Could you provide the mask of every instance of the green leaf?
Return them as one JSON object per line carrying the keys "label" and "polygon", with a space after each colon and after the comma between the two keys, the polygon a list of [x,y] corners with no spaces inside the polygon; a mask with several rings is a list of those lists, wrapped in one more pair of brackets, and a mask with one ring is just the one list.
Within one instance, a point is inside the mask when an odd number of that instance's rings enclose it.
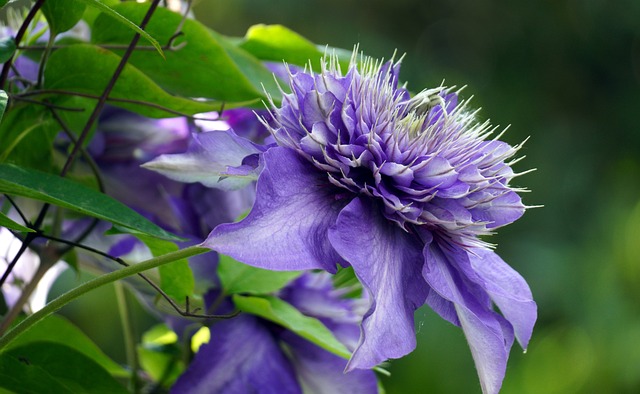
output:
{"label": "green leaf", "polygon": [[[166,62],[145,51],[136,51],[129,61],[169,92],[189,97],[203,97],[232,102],[243,102],[265,98],[262,85],[277,99],[279,94],[272,75],[259,61],[249,54],[233,45],[224,37],[210,30],[196,20],[186,19],[181,29],[182,35],[174,42],[174,46],[185,46],[166,51]],[[168,42],[182,21],[182,16],[167,9],[158,9],[147,29],[164,44]],[[130,40],[130,32],[112,25],[106,18],[97,17],[92,30],[92,41],[101,44],[123,44]],[[145,6],[128,1],[114,8],[132,20],[140,20],[144,14]]]}
{"label": "green leaf", "polygon": [[10,0],[0,0],[0,8],[4,7],[9,1]]}
{"label": "green leaf", "polygon": [[[3,352],[0,358],[4,368],[0,368],[3,374],[8,375],[0,377],[0,386],[20,392],[49,393],[88,393],[95,394],[99,393],[110,394],[127,393],[124,387],[117,382],[111,375],[98,364],[90,358],[72,348],[55,342],[37,341]],[[39,375],[52,386],[42,389]]]}
{"label": "green leaf", "polygon": [[15,41],[13,37],[6,37],[0,40],[0,64],[4,63],[10,59],[13,55],[15,53],[16,47]]}
{"label": "green leaf", "polygon": [[[45,72],[45,89],[58,89],[100,96],[107,85],[121,58],[113,52],[91,45],[79,44],[58,49],[50,56]],[[191,115],[220,109],[221,102],[202,102],[173,96],[165,91],[143,73],[131,64],[127,64],[115,85],[109,97],[115,99],[135,100],[166,108]],[[176,115],[158,108],[135,103],[127,103],[112,101],[113,104],[149,117],[172,117]]]}
{"label": "green leaf", "polygon": [[17,223],[11,219],[1,212],[0,213],[0,226],[16,231],[23,232],[33,232],[35,231],[24,226]]}
{"label": "green leaf", "polygon": [[319,61],[323,54],[312,42],[289,29],[281,25],[270,25],[258,24],[249,28],[240,47],[261,59],[280,62],[284,61],[288,63],[303,66],[307,65],[311,60],[313,67],[319,67]]}
{"label": "green leaf", "polygon": [[153,327],[143,334],[142,343],[137,349],[142,369],[156,382],[160,383],[164,387],[170,387],[185,369],[184,363],[181,359],[181,351],[177,344],[178,336],[164,324],[160,324]]}
{"label": "green leaf", "polygon": [[28,393],[32,394],[41,393],[69,394],[73,394],[72,390],[57,380],[52,376],[43,368],[37,365],[33,365],[28,358],[2,353],[0,356],[0,390],[5,389],[12,393]]}
{"label": "green leaf", "polygon": [[304,338],[330,352],[346,359],[348,359],[351,355],[347,348],[340,342],[335,337],[330,330],[317,319],[310,317],[304,315],[291,305],[284,301],[274,296],[265,296],[261,297],[234,295],[233,300],[237,308],[244,312],[258,316],[274,322],[294,332]]}
{"label": "green leaf", "polygon": [[282,288],[292,280],[301,275],[303,271],[272,271],[254,267],[244,264],[224,255],[220,255],[218,269],[218,273],[223,289],[226,294],[235,294],[239,293],[254,294],[265,294],[272,293]]}
{"label": "green leaf", "polygon": [[129,375],[127,371],[104,354],[101,349],[78,328],[63,317],[56,315],[52,315],[35,324],[30,330],[23,333],[8,345],[3,351],[22,346],[32,342],[41,341],[60,343],[76,350],[94,361],[111,374],[120,377],[125,377]]}
{"label": "green leaf", "polygon": [[20,165],[49,171],[52,165],[52,152],[51,147],[53,139],[60,129],[45,107],[22,103],[12,107],[5,115],[0,125],[0,163],[9,162]]}
{"label": "green leaf", "polygon": [[46,1],[42,6],[41,10],[45,17],[49,26],[51,33],[55,36],[70,29],[77,24],[82,17],[86,7],[86,5],[76,0],[58,0],[54,1]]}
{"label": "green leaf", "polygon": [[319,47],[304,37],[282,25],[270,25],[258,24],[249,28],[244,38],[239,42],[239,47],[250,53],[259,59],[264,60],[280,62],[284,61],[290,64],[302,66],[307,66],[310,62],[314,69],[318,70],[320,67],[320,59],[326,54],[331,55],[335,54],[338,58],[343,71],[346,71],[351,58],[352,51],[347,51],[342,49],[327,47]]}
{"label": "green leaf", "polygon": [[125,26],[139,34],[153,45],[161,56],[164,57],[163,51],[157,40],[155,39],[145,31],[143,30],[137,25],[117,12],[112,8],[108,6],[102,2],[98,0],[76,0],[82,2],[90,6],[98,9],[111,18],[116,20]]}
{"label": "green leaf", "polygon": [[118,201],[104,194],[100,193],[68,179],[34,170],[27,169],[8,164],[0,164],[0,193],[4,193],[26,197],[42,201],[66,208],[83,214],[101,219],[126,227],[130,228],[155,237],[178,240],[179,238],[167,232]]}
{"label": "green leaf", "polygon": [[[185,300],[185,298],[193,295],[195,283],[193,275],[188,263],[187,259],[181,259],[174,262],[160,266],[158,269],[160,276],[160,288],[168,295],[176,300],[181,301]],[[155,257],[179,250],[178,246],[171,242],[154,238],[142,236],[137,237],[144,242],[151,251],[154,257]]]}
{"label": "green leaf", "polygon": [[156,325],[152,327],[143,334],[142,338],[142,342],[144,345],[155,346],[159,346],[173,344],[178,341],[178,337],[176,333],[172,330],[168,328],[166,324],[162,323]]}

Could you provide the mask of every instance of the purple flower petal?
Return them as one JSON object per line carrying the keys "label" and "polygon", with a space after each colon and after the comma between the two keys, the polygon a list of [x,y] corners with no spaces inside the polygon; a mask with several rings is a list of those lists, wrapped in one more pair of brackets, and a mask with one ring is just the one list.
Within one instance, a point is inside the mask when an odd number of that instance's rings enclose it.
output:
{"label": "purple flower petal", "polygon": [[470,284],[468,279],[463,277],[456,268],[459,263],[450,261],[451,258],[463,259],[467,252],[448,247],[445,252],[437,242],[431,242],[425,246],[424,251],[425,263],[423,273],[424,277],[428,283],[441,297],[454,303],[459,320],[468,342],[479,376],[483,393],[492,394],[499,392],[505,373],[509,352],[513,339],[511,328],[502,317],[491,310],[484,300],[478,298],[477,290]]}
{"label": "purple flower petal", "polygon": [[469,255],[471,265],[478,275],[484,282],[484,286],[493,301],[500,309],[504,316],[514,328],[515,335],[522,347],[526,349],[533,330],[537,315],[537,307],[532,298],[532,294],[525,280],[512,268],[508,265],[495,253],[485,249],[473,249]]}
{"label": "purple flower petal", "polygon": [[295,270],[321,268],[331,272],[336,272],[336,263],[342,261],[328,242],[327,235],[328,228],[334,224],[340,210],[346,202],[336,199],[323,174],[317,172],[310,163],[288,148],[276,147],[264,153],[264,168],[257,182],[256,202],[248,216],[240,222],[220,225],[213,230],[203,245],[251,265],[263,268],[277,270]]}
{"label": "purple flower petal", "polygon": [[320,394],[357,394],[378,393],[377,380],[374,372],[370,370],[357,370],[347,373],[343,372],[346,364],[346,360],[330,353],[319,347],[290,332],[285,332],[282,336],[283,341],[288,345],[288,349],[298,378],[305,389],[305,393]]}
{"label": "purple flower petal", "polygon": [[264,394],[300,394],[301,390],[289,362],[284,356],[276,341],[268,330],[257,318],[247,315],[242,315],[231,320],[223,321],[211,327],[211,341],[207,344],[202,345],[186,372],[180,377],[171,389],[172,394],[214,394],[218,393],[231,394],[259,393]]}
{"label": "purple flower petal", "polygon": [[243,159],[247,156],[261,152],[257,145],[235,134],[232,130],[222,131],[215,131],[193,134],[193,140],[187,152],[178,154],[169,154],[161,155],[143,165],[143,167],[156,171],[172,179],[186,183],[200,182],[206,186],[229,190],[236,189],[245,186],[257,177],[257,171],[242,177],[229,176],[226,168],[239,166],[243,163]]}
{"label": "purple flower petal", "polygon": [[421,244],[416,236],[408,233],[389,221],[379,213],[379,208],[368,200],[356,198],[340,212],[336,225],[329,231],[329,239],[338,253],[353,266],[355,272],[365,288],[371,293],[372,302],[369,310],[365,315],[362,324],[360,342],[348,365],[347,370],[358,368],[370,368],[389,358],[399,358],[412,351],[416,346],[413,314],[416,309],[425,303],[429,290],[421,275],[423,261]]}

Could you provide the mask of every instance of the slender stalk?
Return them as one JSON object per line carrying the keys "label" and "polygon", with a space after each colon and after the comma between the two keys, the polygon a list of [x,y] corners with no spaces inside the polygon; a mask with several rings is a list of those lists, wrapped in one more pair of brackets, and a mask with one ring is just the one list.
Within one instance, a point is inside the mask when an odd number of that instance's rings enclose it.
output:
{"label": "slender stalk", "polygon": [[[176,111],[158,104],[133,99],[115,98],[109,97],[106,102],[135,104],[157,109],[177,116],[185,117],[190,119],[209,120],[220,120],[220,118],[210,118],[191,115],[187,113]],[[92,99],[99,99],[99,96],[91,94],[57,89],[40,89],[21,93],[16,95],[10,96],[16,100],[27,101],[26,97],[54,94],[75,96],[84,97]],[[257,99],[242,103],[244,107],[256,103]],[[73,111],[77,109],[73,108],[63,107],[58,109],[63,109],[69,111]],[[45,105],[52,107],[50,103],[37,102],[38,104]],[[224,108],[224,102],[223,102],[219,111],[221,113]]]}
{"label": "slender stalk", "polygon": [[42,309],[29,316],[0,338],[0,351],[18,336],[22,333],[30,328],[35,324],[77,298],[97,288],[135,274],[166,264],[185,258],[208,252],[211,250],[200,246],[192,246],[162,256],[156,257],[134,265],[100,276],[77,287],[63,294],[50,302]]}
{"label": "slender stalk", "polygon": [[28,245],[38,236],[34,233],[28,233],[25,239],[20,248],[12,260],[8,265],[1,278],[0,279],[0,287],[2,287],[15,266],[22,255],[28,247]]}
{"label": "slender stalk", "polygon": [[115,282],[114,285],[119,313],[120,314],[126,352],[127,364],[131,369],[130,384],[131,391],[135,394],[139,393],[140,389],[140,383],[138,378],[139,362],[137,355],[134,329],[130,317],[130,313],[124,288],[122,282]]}
{"label": "slender stalk", "polygon": [[[15,37],[15,43],[17,47],[25,34],[28,27],[31,22],[37,13],[44,3],[45,0],[37,0],[26,17],[18,31]],[[4,90],[5,83],[8,77],[15,55],[14,53],[10,59],[5,62],[0,75],[0,89]]]}
{"label": "slender stalk", "polygon": [[36,86],[38,87],[42,86],[44,74],[45,65],[50,55],[55,41],[56,35],[50,31],[49,39],[43,53],[39,66]]}

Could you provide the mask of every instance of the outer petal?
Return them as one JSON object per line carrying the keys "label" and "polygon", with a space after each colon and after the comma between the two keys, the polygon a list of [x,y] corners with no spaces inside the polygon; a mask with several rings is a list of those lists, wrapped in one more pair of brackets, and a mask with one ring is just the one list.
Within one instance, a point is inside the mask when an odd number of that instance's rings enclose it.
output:
{"label": "outer petal", "polygon": [[276,341],[258,319],[247,314],[231,320],[223,321],[211,327],[211,341],[201,347],[187,370],[172,387],[171,393],[234,394],[256,393],[263,394],[299,394],[301,390],[289,362],[284,356]]}
{"label": "outer petal", "polygon": [[456,268],[458,262],[449,260],[465,258],[466,253],[461,250],[445,250],[435,242],[427,244],[424,249],[425,263],[423,274],[429,284],[441,297],[454,303],[459,320],[469,344],[476,367],[478,371],[483,393],[492,394],[499,392],[506,369],[507,360],[513,337],[510,327],[501,316],[491,311],[483,299],[477,299],[478,289],[473,288],[474,283],[468,283],[468,279],[462,277]]}
{"label": "outer petal", "polygon": [[213,230],[203,245],[251,265],[274,270],[292,270],[320,268],[335,273],[335,264],[341,260],[329,243],[327,236],[328,228],[334,224],[340,210],[346,202],[336,199],[333,188],[322,173],[289,148],[275,147],[264,153],[264,168],[257,182],[256,201],[249,215],[241,222],[220,225]]}
{"label": "outer petal", "polygon": [[200,182],[206,186],[220,188],[224,190],[237,189],[256,179],[257,173],[242,177],[228,177],[227,168],[241,165],[245,157],[262,152],[257,146],[249,141],[236,135],[232,130],[222,131],[217,130],[193,135],[193,140],[187,152],[178,154],[169,154],[161,155],[143,165],[143,167],[159,172],[172,179],[186,183]]}
{"label": "outer petal", "polygon": [[416,347],[413,312],[425,302],[429,290],[420,274],[423,266],[422,246],[416,235],[408,233],[386,219],[379,211],[378,206],[362,198],[356,198],[340,213],[337,223],[329,232],[329,240],[339,254],[352,265],[357,276],[370,293],[372,301],[369,311],[365,315],[362,324],[360,342],[346,369],[370,368],[389,358],[399,358],[410,352]]}
{"label": "outer petal", "polygon": [[377,385],[377,380],[374,372],[370,370],[358,370],[347,373],[343,372],[346,364],[346,360],[330,353],[290,332],[285,332],[282,336],[283,341],[289,345],[288,349],[293,360],[293,364],[297,375],[306,394],[373,394],[378,392]]}
{"label": "outer petal", "polygon": [[537,317],[537,307],[532,298],[532,294],[525,280],[496,254],[490,250],[484,249],[474,249],[469,256],[471,265],[478,275],[484,282],[484,286],[494,303],[498,306],[505,317],[514,328],[515,335],[522,347],[526,349]]}

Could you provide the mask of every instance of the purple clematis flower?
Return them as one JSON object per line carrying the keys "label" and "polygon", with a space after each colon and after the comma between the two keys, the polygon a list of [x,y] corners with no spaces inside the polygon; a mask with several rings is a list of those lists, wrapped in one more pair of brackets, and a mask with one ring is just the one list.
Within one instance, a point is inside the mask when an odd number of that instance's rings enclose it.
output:
{"label": "purple clematis flower", "polygon": [[[235,394],[252,393],[272,393],[295,394],[307,393],[320,394],[355,393],[359,394],[378,393],[377,382],[374,371],[362,370],[347,374],[343,373],[346,361],[278,325],[251,315],[241,315],[233,319],[219,322],[210,327],[211,339],[209,343],[202,345],[189,367],[173,386],[171,392],[176,394],[213,393]],[[281,290],[280,297],[294,305],[305,315],[318,318],[349,348],[353,349],[359,335],[358,323],[362,316],[359,303],[363,299],[347,299],[342,297],[342,292],[333,288],[331,276],[326,273],[314,273],[308,272]]]}
{"label": "purple clematis flower", "polygon": [[[462,327],[471,349],[484,393],[496,393],[500,390],[514,336],[525,349],[530,339],[537,312],[527,283],[479,238],[519,218],[526,208],[510,182],[515,175],[509,161],[519,149],[496,139],[486,140],[493,130],[487,122],[479,123],[467,104],[458,102],[458,95],[442,87],[426,90],[412,97],[398,83],[399,63],[365,60],[358,66],[355,55],[345,76],[334,58],[324,64],[320,73],[292,71],[289,77],[291,93],[284,95],[280,108],[273,105],[270,119],[264,120],[278,144],[261,153],[256,200],[249,215],[243,221],[217,226],[203,245],[253,266],[275,270],[323,269],[335,273],[338,265],[351,266],[370,295],[371,304],[362,321],[360,339],[346,370],[370,368],[389,358],[399,358],[415,349],[414,311],[426,303],[449,322]],[[493,310],[495,304],[502,314]]]}

